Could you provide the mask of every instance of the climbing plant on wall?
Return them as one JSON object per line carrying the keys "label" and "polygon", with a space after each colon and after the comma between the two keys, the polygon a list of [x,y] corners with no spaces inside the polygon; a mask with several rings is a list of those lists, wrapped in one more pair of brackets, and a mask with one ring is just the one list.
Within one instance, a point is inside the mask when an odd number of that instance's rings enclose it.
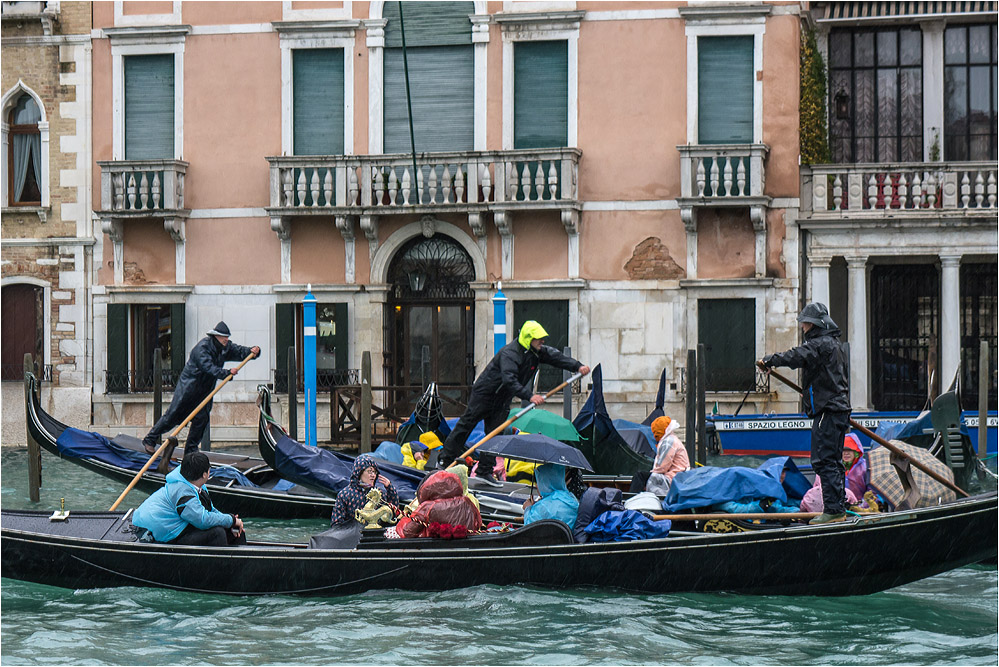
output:
{"label": "climbing plant on wall", "polygon": [[827,163],[830,159],[828,142],[826,100],[826,67],[821,54],[818,50],[814,32],[809,30],[803,34],[800,53],[800,88],[799,123],[800,151],[803,164],[814,164]]}

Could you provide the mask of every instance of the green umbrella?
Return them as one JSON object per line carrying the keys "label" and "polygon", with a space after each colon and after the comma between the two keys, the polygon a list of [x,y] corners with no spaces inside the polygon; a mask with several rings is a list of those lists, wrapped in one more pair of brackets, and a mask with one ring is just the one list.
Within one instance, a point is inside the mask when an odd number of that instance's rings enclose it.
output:
{"label": "green umbrella", "polygon": [[[522,417],[513,422],[513,426],[528,433],[538,433],[563,442],[578,442],[580,437],[572,422],[558,415],[540,408],[536,408],[529,411]],[[513,417],[520,409],[510,410],[509,417]]]}

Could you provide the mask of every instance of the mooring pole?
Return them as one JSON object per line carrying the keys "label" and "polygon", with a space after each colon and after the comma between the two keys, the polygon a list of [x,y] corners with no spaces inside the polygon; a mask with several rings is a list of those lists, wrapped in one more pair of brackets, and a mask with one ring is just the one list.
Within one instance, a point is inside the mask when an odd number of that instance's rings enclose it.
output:
{"label": "mooring pole", "polygon": [[697,375],[696,371],[697,361],[697,352],[693,349],[687,349],[687,364],[685,372],[686,384],[686,391],[685,404],[686,412],[685,435],[684,439],[689,461],[696,461],[695,437],[696,429],[696,407]]}
{"label": "mooring pole", "polygon": [[702,465],[707,465],[706,421],[705,406],[706,370],[705,366],[706,362],[705,344],[698,344],[697,355],[697,455],[698,462]]}
{"label": "mooring pole", "polygon": [[361,399],[360,412],[361,440],[359,454],[371,453],[372,449],[372,427],[371,410],[372,400],[371,377],[371,358],[370,351],[363,351],[362,356],[361,381]]}
{"label": "mooring pole", "polygon": [[305,444],[312,446],[317,446],[317,417],[316,413],[317,399],[317,371],[316,358],[317,354],[316,309],[316,300],[311,291],[310,283],[303,301],[303,352],[305,407]]}
{"label": "mooring pole", "polygon": [[[572,421],[572,388],[570,383],[563,388],[563,417],[568,420]],[[573,374],[566,370],[563,370],[563,381],[568,380],[571,376]],[[571,347],[567,346],[563,348],[563,352],[566,356],[571,357]]]}
{"label": "mooring pole", "polygon": [[[28,470],[29,492],[29,497],[32,502],[40,502],[41,472],[41,450],[39,445],[32,437],[30,432],[26,428],[27,434],[28,460],[29,460]],[[34,373],[34,365],[31,353],[25,353],[23,360],[23,367],[24,373]],[[27,392],[32,391],[30,385],[25,381],[26,399],[34,397],[27,396]]]}
{"label": "mooring pole", "polygon": [[294,346],[290,346],[288,349],[287,369],[288,373],[288,400],[289,422],[289,432],[292,439],[298,441],[297,410],[297,365],[296,350]]}
{"label": "mooring pole", "polygon": [[161,351],[158,346],[153,353],[153,416],[152,423],[155,425],[159,420],[162,414],[162,362]]}
{"label": "mooring pole", "polygon": [[978,433],[978,458],[983,461],[987,455],[988,388],[989,364],[988,356],[989,352],[989,345],[987,340],[982,340],[980,344],[979,367],[979,393],[978,410],[979,414]]}

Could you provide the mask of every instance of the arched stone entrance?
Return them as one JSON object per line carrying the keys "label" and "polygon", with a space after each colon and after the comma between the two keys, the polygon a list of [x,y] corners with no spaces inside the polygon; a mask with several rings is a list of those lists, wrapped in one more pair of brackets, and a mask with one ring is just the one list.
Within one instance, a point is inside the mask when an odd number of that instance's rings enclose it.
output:
{"label": "arched stone entrance", "polygon": [[393,386],[425,386],[431,382],[437,382],[443,392],[458,398],[459,390],[448,391],[447,387],[469,386],[474,380],[474,293],[470,284],[476,277],[472,257],[458,241],[444,234],[436,233],[429,236],[421,235],[413,237],[401,246],[391,260],[387,274],[389,293],[386,303],[386,362]]}

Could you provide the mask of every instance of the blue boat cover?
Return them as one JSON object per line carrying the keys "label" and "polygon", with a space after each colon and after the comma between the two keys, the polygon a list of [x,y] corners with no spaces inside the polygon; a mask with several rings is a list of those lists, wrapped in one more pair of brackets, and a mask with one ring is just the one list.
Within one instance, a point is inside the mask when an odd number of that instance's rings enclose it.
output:
{"label": "blue boat cover", "polygon": [[[466,445],[470,446],[476,443],[485,436],[484,422],[481,419],[473,428],[466,441]],[[452,430],[460,419],[456,417],[445,420],[445,422],[448,426],[448,434]]]}
{"label": "blue boat cover", "polygon": [[766,460],[757,468],[780,482],[781,470],[786,473],[782,484],[787,494],[788,499],[800,501],[813,485],[800,471],[792,458],[787,456],[778,456]]}
{"label": "blue boat cover", "polygon": [[646,425],[623,419],[613,419],[612,423],[614,427],[632,450],[644,455],[654,457],[656,453],[656,442],[651,427]]}
{"label": "blue boat cover", "polygon": [[639,511],[633,510],[622,511],[607,511],[601,514],[584,529],[590,542],[630,541],[647,539],[664,538],[668,536],[671,526],[670,520],[653,521]]}
{"label": "blue boat cover", "polygon": [[[803,493],[811,486],[788,457],[775,457],[765,461],[758,470],[740,466],[724,468],[712,467],[696,468],[680,473],[674,478],[663,504],[664,509],[673,512],[685,509],[710,506],[731,501],[742,501],[763,498],[773,498],[787,504],[789,496],[786,486],[791,487],[793,494]],[[780,470],[787,470],[784,486],[780,481]]]}
{"label": "blue boat cover", "polygon": [[573,420],[573,425],[582,438],[578,445],[592,465],[596,474],[630,475],[641,470],[650,470],[653,463],[652,456],[635,450],[615,427],[607,412],[605,401],[602,391],[602,370],[599,364],[592,369],[590,377],[592,388],[586,401]]}
{"label": "blue boat cover", "polygon": [[[56,441],[59,454],[64,457],[97,460],[123,469],[138,471],[149,460],[149,455],[120,446],[101,434],[67,427]],[[257,486],[232,466],[212,466],[210,473],[210,479],[235,480],[239,486],[253,487]],[[178,465],[171,461],[171,469]]]}
{"label": "blue boat cover", "polygon": [[401,449],[401,444],[390,441],[383,441],[372,453],[373,457],[395,464],[402,465],[404,458]]}
{"label": "blue boat cover", "polygon": [[[304,445],[284,435],[275,443],[275,468],[282,477],[301,485],[327,491],[334,495],[346,486],[349,482],[353,466],[353,458],[346,455],[338,455],[321,448]],[[408,502],[414,498],[417,487],[424,477],[424,473],[385,462],[379,465],[379,472],[391,480],[402,502]]]}

